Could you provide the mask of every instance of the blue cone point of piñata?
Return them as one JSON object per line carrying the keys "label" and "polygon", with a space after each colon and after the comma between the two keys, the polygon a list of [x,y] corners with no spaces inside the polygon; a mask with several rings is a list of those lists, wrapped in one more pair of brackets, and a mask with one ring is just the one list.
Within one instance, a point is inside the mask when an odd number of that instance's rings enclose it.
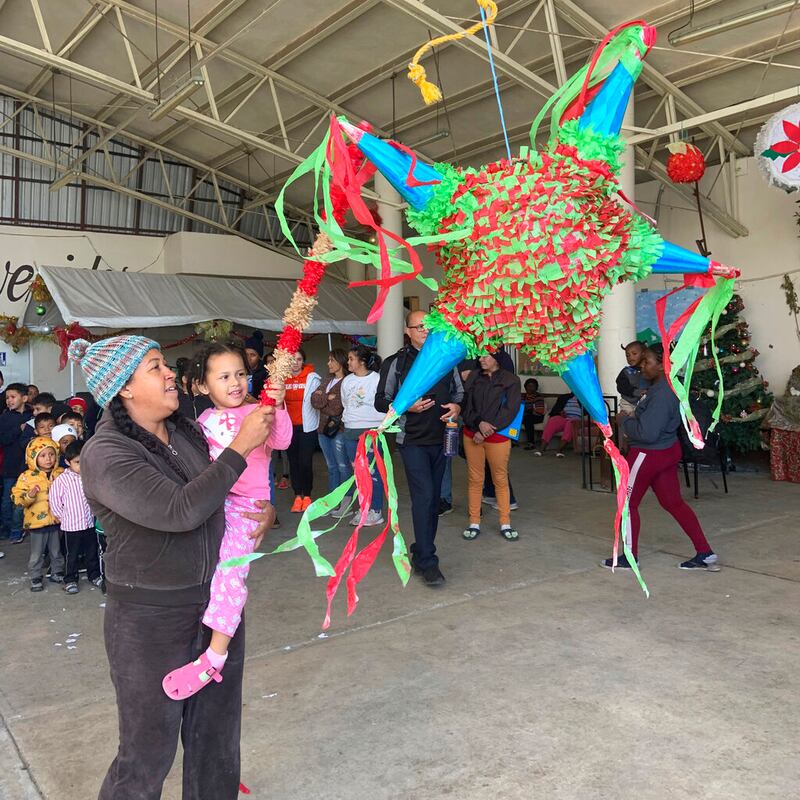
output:
{"label": "blue cone point of pi\u00f1ata", "polygon": [[652,273],[679,273],[684,274],[688,273],[703,274],[708,272],[710,268],[710,262],[708,258],[670,242],[665,241],[661,256],[652,266]]}
{"label": "blue cone point of pi\u00f1ata", "polygon": [[612,72],[602,85],[601,89],[582,114],[579,121],[579,128],[583,129],[591,127],[597,134],[612,135],[619,134],[628,102],[633,89],[635,79],[628,71],[622,63],[618,63]]}
{"label": "blue cone point of pi\u00f1ata", "polygon": [[560,375],[581,404],[595,422],[605,426],[609,423],[608,410],[604,400],[597,373],[592,352],[588,351],[568,361],[566,368]]}
{"label": "blue cone point of pi\u00f1ata", "polygon": [[392,403],[392,407],[399,417],[414,403],[433,387],[468,355],[467,347],[457,338],[449,335],[444,331],[431,331],[415,360]]}
{"label": "blue cone point of pi\u00f1ata", "polygon": [[[342,120],[340,124],[342,128],[368,159],[414,209],[418,211],[424,209],[434,193],[435,185],[409,186],[407,180],[412,162],[411,156],[376,137]],[[442,179],[440,173],[433,167],[418,160],[414,168],[413,177],[416,181],[440,183]]]}

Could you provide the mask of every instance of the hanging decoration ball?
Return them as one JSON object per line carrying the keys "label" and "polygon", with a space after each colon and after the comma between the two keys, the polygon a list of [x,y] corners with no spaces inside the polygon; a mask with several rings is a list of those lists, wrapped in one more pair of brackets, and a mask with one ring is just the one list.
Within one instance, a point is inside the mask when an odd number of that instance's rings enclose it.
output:
{"label": "hanging decoration ball", "polygon": [[800,103],[796,103],[773,115],[763,126],[758,135],[754,150],[759,166],[770,184],[777,186],[787,191],[793,191],[800,188]]}
{"label": "hanging decoration ball", "polygon": [[687,142],[676,142],[668,145],[667,148],[670,152],[667,162],[667,172],[670,179],[677,184],[683,184],[694,183],[700,180],[704,174],[706,166],[703,154],[695,145]]}
{"label": "hanging decoration ball", "polygon": [[746,362],[743,361],[739,363],[739,367],[741,368],[745,368],[746,366]]}
{"label": "hanging decoration ball", "polygon": [[705,394],[710,398],[712,398],[716,396],[716,392],[712,389],[708,389]]}
{"label": "hanging decoration ball", "polygon": [[748,413],[746,409],[744,409],[739,413],[740,418],[746,418],[748,415]]}
{"label": "hanging decoration ball", "polygon": [[35,313],[39,316],[43,316],[45,315],[47,310],[46,307],[42,304],[38,304],[35,309]]}

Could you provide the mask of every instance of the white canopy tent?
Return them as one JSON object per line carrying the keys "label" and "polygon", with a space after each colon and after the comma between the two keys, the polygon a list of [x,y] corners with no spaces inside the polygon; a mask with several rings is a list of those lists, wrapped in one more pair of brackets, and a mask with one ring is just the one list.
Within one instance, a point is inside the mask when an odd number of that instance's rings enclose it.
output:
{"label": "white canopy tent", "polygon": [[[217,319],[225,319],[244,326],[278,332],[283,328],[282,317],[297,284],[292,280],[260,280],[86,270],[63,267],[42,266],[40,272],[53,298],[55,308],[50,308],[44,317],[37,316],[34,302],[28,303],[23,322],[29,326],[55,325],[76,322],[88,328],[142,328],[173,327]],[[319,303],[307,332],[350,335],[375,335],[375,326],[365,322],[375,296],[372,289],[350,289],[328,280],[321,285],[318,293]]]}

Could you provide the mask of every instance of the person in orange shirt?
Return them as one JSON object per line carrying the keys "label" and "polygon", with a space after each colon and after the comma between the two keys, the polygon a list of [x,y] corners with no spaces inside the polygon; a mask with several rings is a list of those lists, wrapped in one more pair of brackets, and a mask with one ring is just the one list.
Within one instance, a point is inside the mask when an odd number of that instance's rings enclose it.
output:
{"label": "person in orange shirt", "polygon": [[294,355],[293,374],[286,382],[285,404],[293,426],[292,440],[287,450],[292,488],[295,494],[295,499],[290,511],[294,513],[302,513],[311,503],[311,494],[313,487],[313,457],[318,441],[317,430],[319,423],[319,411],[311,405],[311,395],[321,386],[321,377],[315,372],[312,364],[307,364],[305,352],[301,349]]}

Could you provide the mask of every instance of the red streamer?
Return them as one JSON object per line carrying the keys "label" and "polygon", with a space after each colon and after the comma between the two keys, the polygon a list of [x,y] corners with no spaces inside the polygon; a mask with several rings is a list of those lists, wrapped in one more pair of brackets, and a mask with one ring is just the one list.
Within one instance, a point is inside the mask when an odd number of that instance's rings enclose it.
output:
{"label": "red streamer", "polygon": [[[361,196],[360,176],[347,156],[347,147],[344,141],[342,129],[335,117],[332,116],[327,158],[331,169],[332,186],[337,186],[345,195],[357,221],[374,231],[378,243],[380,263],[380,279],[351,282],[350,287],[367,286],[379,286],[377,299],[367,318],[367,323],[374,323],[380,318],[390,288],[402,281],[412,279],[422,272],[422,264],[414,249],[400,236],[385,229],[375,219]],[[403,247],[407,252],[413,268],[411,273],[392,275],[386,239],[387,237]]]}

